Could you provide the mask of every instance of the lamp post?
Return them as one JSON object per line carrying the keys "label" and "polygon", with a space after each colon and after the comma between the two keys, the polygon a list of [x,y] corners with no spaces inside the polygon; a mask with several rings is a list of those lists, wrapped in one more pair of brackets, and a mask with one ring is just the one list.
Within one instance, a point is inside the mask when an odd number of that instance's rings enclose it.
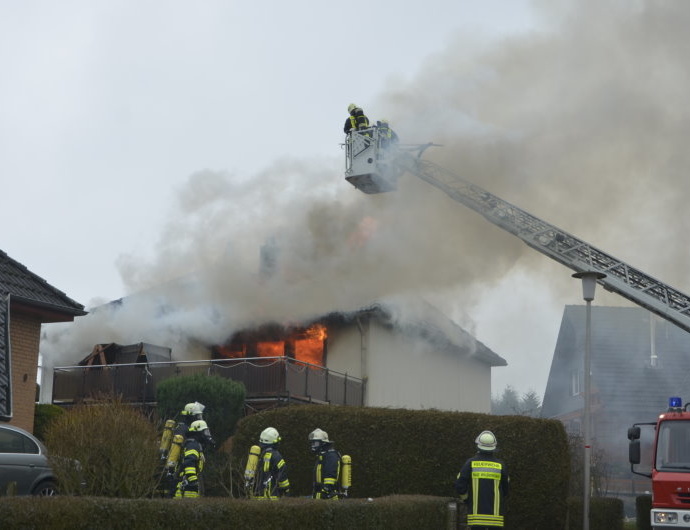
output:
{"label": "lamp post", "polygon": [[573,274],[572,277],[582,280],[583,297],[586,302],[586,336],[584,360],[584,412],[583,416],[584,430],[584,481],[583,504],[583,530],[589,530],[589,523],[591,487],[590,481],[591,465],[591,397],[590,393],[591,387],[591,303],[594,298],[595,289],[597,280],[604,278],[606,274],[594,271],[586,271]]}

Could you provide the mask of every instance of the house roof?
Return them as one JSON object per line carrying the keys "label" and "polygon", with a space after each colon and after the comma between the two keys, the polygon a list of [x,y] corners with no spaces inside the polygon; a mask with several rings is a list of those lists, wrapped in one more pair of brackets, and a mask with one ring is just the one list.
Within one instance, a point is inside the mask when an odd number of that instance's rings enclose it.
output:
{"label": "house roof", "polygon": [[434,344],[441,349],[445,349],[459,353],[472,355],[492,366],[507,366],[506,360],[483,344],[446,316],[443,312],[423,299],[415,297],[406,297],[375,301],[354,311],[333,313],[328,318],[333,318],[337,316],[346,320],[352,319],[363,313],[370,313],[381,323],[388,326],[398,328],[401,332],[419,337]]}
{"label": "house roof", "polygon": [[[28,270],[25,266],[10,257],[0,249],[0,297],[6,298],[9,294],[12,302],[19,302],[25,305],[46,310],[54,314],[77,316],[86,314],[84,306],[70,298],[66,294],[52,286],[42,278]],[[55,321],[61,320],[58,317]]]}
{"label": "house roof", "polygon": [[[609,413],[634,413],[643,421],[647,418],[653,419],[667,408],[669,396],[680,396],[690,402],[690,333],[685,331],[639,307],[609,307],[593,306],[591,316],[591,377],[592,391],[598,395],[597,400],[604,404]],[[578,305],[565,308],[544,397],[542,412],[545,417],[553,417],[583,408],[580,396],[570,396],[570,378],[573,371],[583,366],[586,325],[586,306]],[[652,362],[653,353],[658,357]]]}

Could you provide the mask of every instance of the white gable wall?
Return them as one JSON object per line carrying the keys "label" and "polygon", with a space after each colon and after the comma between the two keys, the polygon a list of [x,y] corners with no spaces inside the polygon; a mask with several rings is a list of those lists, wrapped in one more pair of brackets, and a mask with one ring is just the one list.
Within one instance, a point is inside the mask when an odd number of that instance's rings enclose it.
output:
{"label": "white gable wall", "polygon": [[366,377],[365,405],[370,406],[418,409],[433,408],[437,409],[489,413],[491,406],[491,366],[472,356],[459,353],[434,350],[431,343],[420,338],[413,338],[373,322],[369,328],[364,324],[364,342],[356,324],[329,331],[327,362],[327,368],[360,378]]}

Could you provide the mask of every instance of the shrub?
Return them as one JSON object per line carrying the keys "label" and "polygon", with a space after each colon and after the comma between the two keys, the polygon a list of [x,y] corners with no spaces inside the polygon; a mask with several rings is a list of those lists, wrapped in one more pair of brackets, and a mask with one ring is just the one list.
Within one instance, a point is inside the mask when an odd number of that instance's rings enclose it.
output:
{"label": "shrub", "polygon": [[454,480],[465,460],[476,453],[475,438],[482,430],[491,429],[498,438],[500,458],[505,461],[511,478],[511,495],[507,504],[506,529],[551,530],[565,526],[567,490],[570,472],[567,438],[563,425],[559,421],[516,416],[498,416],[465,412],[304,405],[284,407],[251,415],[242,419],[233,438],[232,452],[236,469],[244,469],[250,447],[257,443],[260,432],[269,425],[278,429],[282,439],[279,448],[287,463],[292,494],[300,496],[311,494],[314,457],[309,450],[308,435],[316,426],[327,431],[337,450],[352,457],[352,479],[351,498],[374,498],[392,495],[427,495],[441,497],[454,495]]}
{"label": "shrub", "polygon": [[[53,420],[46,431],[46,444],[49,450],[49,459],[59,481],[62,493],[112,497],[138,498],[152,495],[156,487],[159,464],[157,434],[153,425],[137,410],[117,400],[104,400],[94,404],[78,406]],[[82,479],[86,485],[81,485]]]}
{"label": "shrub", "polygon": [[65,412],[61,407],[51,404],[37,404],[35,408],[34,419],[33,434],[38,438],[43,441],[45,440],[45,433],[49,424],[56,418]]}

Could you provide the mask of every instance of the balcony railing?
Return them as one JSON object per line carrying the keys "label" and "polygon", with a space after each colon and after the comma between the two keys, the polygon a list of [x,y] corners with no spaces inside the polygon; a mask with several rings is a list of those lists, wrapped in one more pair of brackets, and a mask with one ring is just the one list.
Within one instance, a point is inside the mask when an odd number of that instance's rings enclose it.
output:
{"label": "balcony railing", "polygon": [[245,384],[247,401],[279,399],[307,402],[318,402],[342,405],[363,405],[364,384],[362,380],[319,366],[286,357],[263,357],[198,361],[153,362],[145,363],[55,367],[53,373],[53,385],[52,402],[56,404],[75,403],[105,395],[120,396],[124,401],[136,403],[152,403],[156,401],[156,387],[158,383],[171,377],[201,373],[209,375],[217,375]]}

